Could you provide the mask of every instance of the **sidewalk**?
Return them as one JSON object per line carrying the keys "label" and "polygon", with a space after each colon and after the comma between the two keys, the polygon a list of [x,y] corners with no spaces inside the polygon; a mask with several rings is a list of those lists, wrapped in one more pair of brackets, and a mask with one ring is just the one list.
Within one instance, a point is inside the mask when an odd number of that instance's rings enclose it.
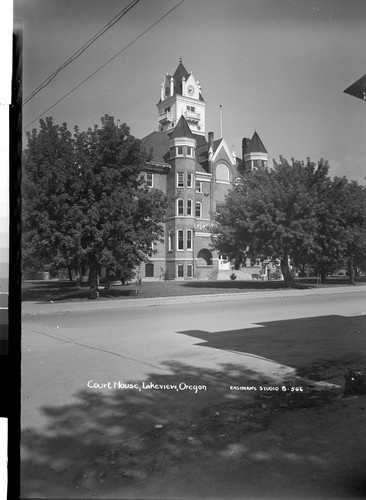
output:
{"label": "sidewalk", "polygon": [[223,293],[215,294],[148,298],[144,298],[140,296],[133,296],[123,299],[111,299],[79,301],[55,302],[22,302],[22,315],[58,313],[63,312],[78,312],[94,310],[103,310],[120,309],[183,304],[206,302],[218,302],[237,300],[263,299],[272,298],[282,298],[298,296],[342,294],[349,293],[366,293],[366,285],[358,285],[356,286],[305,289],[293,289],[262,291],[239,293]]}

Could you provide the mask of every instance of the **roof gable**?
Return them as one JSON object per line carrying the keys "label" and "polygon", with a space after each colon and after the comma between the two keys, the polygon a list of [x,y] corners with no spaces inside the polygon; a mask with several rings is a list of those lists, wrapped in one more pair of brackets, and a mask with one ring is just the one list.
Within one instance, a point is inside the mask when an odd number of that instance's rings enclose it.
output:
{"label": "roof gable", "polygon": [[[225,140],[223,138],[216,141],[214,141],[214,153],[212,160],[216,161],[220,155],[221,157],[223,152],[225,157],[226,154],[228,160],[232,163],[233,163],[233,157],[229,147],[228,146]],[[216,145],[215,143],[219,142]]]}

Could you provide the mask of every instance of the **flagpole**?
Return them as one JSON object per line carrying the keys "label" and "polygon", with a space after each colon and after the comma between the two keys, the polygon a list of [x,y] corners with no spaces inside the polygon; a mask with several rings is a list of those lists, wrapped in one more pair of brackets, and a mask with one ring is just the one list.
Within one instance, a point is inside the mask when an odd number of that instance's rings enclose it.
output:
{"label": "flagpole", "polygon": [[222,105],[220,105],[220,138],[223,138],[223,124],[222,109]]}

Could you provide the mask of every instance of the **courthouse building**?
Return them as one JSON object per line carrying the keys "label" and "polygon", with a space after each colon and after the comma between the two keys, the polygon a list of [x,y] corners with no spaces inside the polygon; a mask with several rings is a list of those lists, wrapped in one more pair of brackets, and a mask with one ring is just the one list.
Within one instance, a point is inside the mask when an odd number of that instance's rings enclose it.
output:
{"label": "courthouse building", "polygon": [[142,139],[143,148],[152,154],[144,172],[148,187],[160,189],[167,194],[169,205],[167,212],[167,220],[164,226],[164,243],[155,243],[154,248],[157,252],[145,263],[141,265],[140,272],[142,278],[163,278],[165,274],[168,279],[201,279],[214,278],[221,269],[230,269],[230,264],[211,247],[210,232],[211,222],[219,205],[224,202],[225,196],[243,174],[268,162],[268,154],[256,131],[251,139],[244,138],[242,144],[242,156],[238,159],[223,137],[215,139],[213,132],[206,133],[205,109],[206,105],[199,82],[190,71],[188,73],[181,61],[173,75],[166,74],[160,90],[160,99],[157,105],[158,113],[158,130],[151,133]]}

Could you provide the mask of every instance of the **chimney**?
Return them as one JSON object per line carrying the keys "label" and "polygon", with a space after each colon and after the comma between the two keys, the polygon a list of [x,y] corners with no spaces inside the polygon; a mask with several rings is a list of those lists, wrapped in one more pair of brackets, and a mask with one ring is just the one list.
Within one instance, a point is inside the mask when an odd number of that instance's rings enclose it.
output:
{"label": "chimney", "polygon": [[242,159],[244,162],[244,156],[248,147],[250,143],[250,139],[246,138],[243,138],[242,143]]}
{"label": "chimney", "polygon": [[208,135],[208,140],[209,148],[211,147],[213,149],[214,136],[214,132],[209,132]]}

